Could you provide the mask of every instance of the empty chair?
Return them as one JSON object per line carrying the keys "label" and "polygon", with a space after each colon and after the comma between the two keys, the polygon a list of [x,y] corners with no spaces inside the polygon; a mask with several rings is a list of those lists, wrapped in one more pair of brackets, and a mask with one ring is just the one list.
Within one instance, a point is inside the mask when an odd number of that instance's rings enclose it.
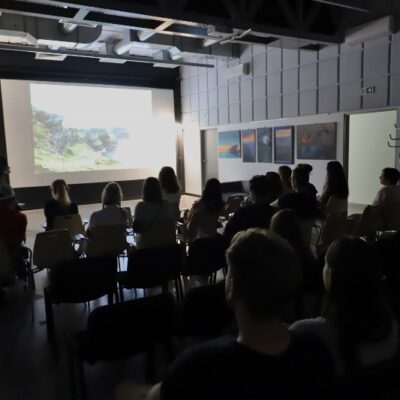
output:
{"label": "empty chair", "polygon": [[180,334],[184,336],[207,338],[217,337],[224,333],[230,328],[233,321],[233,315],[226,303],[225,298],[225,282],[223,281],[215,285],[208,285],[195,288],[188,292],[183,302],[182,306]]}
{"label": "empty chair", "polygon": [[35,267],[34,273],[43,269],[50,268],[61,263],[73,260],[77,257],[72,246],[72,242],[71,237],[67,229],[61,230],[54,230],[38,233],[35,239],[33,253],[33,263]]}
{"label": "empty chair", "polygon": [[215,281],[216,272],[221,269],[225,269],[226,267],[225,251],[229,244],[222,235],[218,235],[208,238],[202,238],[192,241],[189,245],[188,255],[182,271],[182,275],[190,276],[191,275],[202,275],[210,278],[210,281]]}
{"label": "empty chair", "polygon": [[386,231],[395,230],[399,230],[400,228],[400,202],[397,202],[393,203],[389,206],[383,207],[381,208],[382,224],[382,230]]}
{"label": "empty chair", "polygon": [[85,231],[80,214],[68,214],[70,215],[56,216],[53,225],[53,229],[58,230],[63,229],[67,229],[71,236],[72,237],[79,235],[85,235]]}
{"label": "empty chair", "polygon": [[94,227],[90,230],[89,239],[87,243],[86,253],[87,257],[112,256],[116,257],[122,254],[127,250],[128,246],[126,239],[126,226],[122,225],[99,225]]}
{"label": "empty chair", "polygon": [[378,206],[367,206],[364,210],[355,228],[354,232],[355,236],[365,237],[369,240],[374,241],[376,238],[378,230],[380,230],[382,226],[382,219],[380,209]]}
{"label": "empty chair", "polygon": [[73,398],[75,398],[77,386],[75,377],[78,377],[80,393],[85,399],[86,391],[84,373],[84,362],[91,364],[101,361],[113,361],[127,358],[138,353],[147,353],[146,377],[151,382],[154,376],[154,358],[155,346],[158,342],[163,344],[167,357],[167,361],[172,361],[173,355],[172,336],[175,330],[176,306],[174,297],[170,294],[161,294],[154,296],[135,300],[124,303],[100,307],[93,311],[89,316],[86,330],[79,332],[72,337],[69,348],[71,367],[72,388]]}
{"label": "empty chair", "polygon": [[48,340],[52,342],[55,338],[54,320],[52,304],[67,303],[82,303],[94,300],[106,295],[108,296],[108,302],[112,304],[113,294],[117,299],[117,267],[116,258],[112,257],[100,257],[96,258],[81,258],[76,260],[53,266],[50,271],[49,278],[49,285],[44,290],[44,294]]}
{"label": "empty chair", "polygon": [[144,289],[149,288],[162,287],[164,291],[167,291],[169,281],[174,280],[178,299],[181,295],[180,274],[182,266],[182,262],[184,255],[184,247],[176,244],[172,246],[147,249],[138,249],[134,251],[129,255],[127,271],[118,272],[118,280],[121,300],[123,297],[123,289],[140,288]]}
{"label": "empty chair", "polygon": [[239,208],[241,204],[245,197],[243,194],[234,194],[236,195],[231,195],[227,198],[225,206],[220,215],[227,219],[232,214]]}

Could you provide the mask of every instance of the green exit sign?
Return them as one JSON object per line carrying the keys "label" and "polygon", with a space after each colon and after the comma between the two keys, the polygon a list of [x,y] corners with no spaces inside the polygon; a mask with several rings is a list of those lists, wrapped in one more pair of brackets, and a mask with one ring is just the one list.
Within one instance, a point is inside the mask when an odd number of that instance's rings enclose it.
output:
{"label": "green exit sign", "polygon": [[361,95],[370,95],[375,94],[376,90],[376,87],[374,86],[370,86],[362,88]]}

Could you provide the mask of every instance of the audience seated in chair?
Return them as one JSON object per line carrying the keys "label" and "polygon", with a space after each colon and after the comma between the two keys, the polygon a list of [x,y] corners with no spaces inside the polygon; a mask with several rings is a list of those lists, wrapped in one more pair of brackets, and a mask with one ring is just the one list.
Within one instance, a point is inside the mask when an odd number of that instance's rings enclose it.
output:
{"label": "audience seated in chair", "polygon": [[192,207],[185,216],[184,221],[184,227],[183,227],[185,239],[189,241],[201,237],[212,236],[217,233],[218,222],[218,218],[222,211],[225,203],[222,199],[221,186],[220,182],[217,179],[213,178],[207,181],[200,200],[195,202]]}
{"label": "audience seated in chair", "polygon": [[50,187],[52,199],[45,202],[44,212],[46,219],[46,229],[48,230],[53,229],[54,220],[58,216],[62,216],[74,214],[79,214],[77,203],[71,201],[69,195],[69,188],[65,181],[61,179],[56,179],[58,180],[53,181]]}
{"label": "audience seated in chair", "polygon": [[349,195],[349,190],[348,185],[343,168],[340,162],[336,161],[330,161],[327,165],[326,181],[321,195],[318,199],[322,205],[327,206],[334,199],[341,200],[342,207],[339,211],[343,211],[347,213],[347,199]]}
{"label": "audience seated in chair", "polygon": [[181,191],[179,183],[175,172],[172,167],[166,166],[160,170],[158,179],[160,183],[162,195],[162,199],[168,202],[170,206],[171,213],[175,221],[180,218],[180,210],[179,208],[181,195]]}
{"label": "audience seated in chair", "polygon": [[0,239],[4,244],[15,270],[16,275],[21,278],[25,278],[27,273],[24,261],[26,257],[26,249],[23,244],[26,239],[27,219],[26,215],[20,211],[13,192],[11,196],[5,196],[4,193],[0,193]]}
{"label": "audience seated in chair", "polygon": [[123,197],[121,188],[119,184],[115,182],[110,182],[104,187],[101,198],[102,202],[102,210],[91,213],[93,214],[90,217],[88,229],[88,234],[90,234],[90,230],[95,226],[114,225],[122,225],[126,226],[129,218],[127,211],[121,208],[122,197]]}
{"label": "audience seated in chair", "polygon": [[[309,179],[313,169],[312,165],[304,163],[299,163],[296,168],[302,168],[308,173]],[[310,182],[308,182],[307,188],[307,192],[311,194],[312,195],[316,196],[318,191],[317,190],[314,185]]]}
{"label": "audience seated in chair", "polygon": [[293,190],[291,182],[292,169],[288,166],[287,165],[283,165],[278,168],[278,173],[280,177],[282,185],[282,188],[283,194],[290,193],[294,192],[293,191]]}
{"label": "audience seated in chair", "polygon": [[162,199],[162,194],[159,181],[154,177],[149,177],[144,182],[142,192],[142,200],[136,205],[134,213],[133,229],[136,235],[136,247],[139,249],[171,245],[175,243],[175,233],[174,220],[171,213],[169,203]]}
{"label": "audience seated in chair", "polygon": [[296,263],[295,254],[289,245],[275,234],[259,229],[251,229],[235,236],[227,253],[229,269],[226,282],[226,299],[233,309],[239,330],[236,338],[224,338],[201,345],[189,351],[177,360],[167,372],[162,383],[155,386],[147,397],[152,400],[207,399],[280,399],[323,398],[321,391],[330,376],[332,367],[328,355],[318,341],[292,334],[282,320],[282,312],[297,291],[300,281],[300,271]]}
{"label": "audience seated in chair", "polygon": [[375,206],[386,207],[390,207],[391,204],[400,202],[400,186],[398,186],[398,182],[400,178],[400,174],[398,170],[394,168],[384,168],[380,176],[380,182],[383,186],[377,193],[375,198],[371,205]]}
{"label": "audience seated in chair", "polygon": [[7,181],[7,177],[10,173],[10,168],[7,160],[4,156],[0,156],[0,198],[12,197],[14,196],[14,192],[10,185],[9,185]]}
{"label": "audience seated in chair", "polygon": [[303,277],[302,286],[302,292],[315,292],[320,290],[322,283],[321,274],[317,267],[316,259],[311,250],[311,249],[303,235],[299,221],[294,211],[289,209],[279,210],[272,218],[271,221],[270,229],[286,240],[293,248],[298,257],[302,272]]}
{"label": "audience seated in chair", "polygon": [[286,193],[270,205],[273,207],[282,209],[287,208],[294,210],[299,218],[315,218],[317,215],[317,203],[315,194],[309,194],[309,173],[307,169],[298,167],[293,170],[291,180],[292,185],[294,192],[292,193]]}
{"label": "audience seated in chair", "polygon": [[271,218],[275,211],[270,205],[273,197],[272,189],[270,181],[266,175],[255,175],[250,181],[250,195],[251,203],[246,206],[239,208],[227,224],[224,231],[224,236],[229,242],[237,232],[254,227],[265,228],[269,228]]}
{"label": "audience seated in chair", "polygon": [[320,337],[331,354],[337,376],[352,373],[358,368],[373,365],[387,360],[394,357],[398,349],[398,325],[393,317],[383,293],[382,286],[382,279],[375,254],[369,244],[362,240],[354,238],[343,238],[332,243],[328,250],[323,275],[326,292],[325,304],[320,317],[314,319],[295,322],[291,327],[291,331],[313,334]]}

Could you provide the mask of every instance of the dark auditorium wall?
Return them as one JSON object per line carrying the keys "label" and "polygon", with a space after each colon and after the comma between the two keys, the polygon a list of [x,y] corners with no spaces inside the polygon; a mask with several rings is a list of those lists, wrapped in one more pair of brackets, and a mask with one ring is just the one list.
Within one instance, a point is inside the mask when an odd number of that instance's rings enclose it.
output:
{"label": "dark auditorium wall", "polygon": [[[180,90],[179,69],[154,68],[152,64],[136,63],[128,63],[120,65],[101,63],[93,59],[69,57],[62,62],[50,62],[35,60],[33,54],[14,52],[4,52],[4,56],[0,58],[0,79],[11,79],[79,83],[117,85],[143,87],[173,90],[174,100],[175,118],[177,122],[181,122],[181,111]],[[71,195],[78,204],[99,203],[101,191],[104,186],[104,182],[71,185]],[[49,196],[49,187],[31,187],[15,189],[18,199],[26,204],[26,209],[42,208],[44,202]],[[120,182],[126,200],[139,198],[141,193],[142,180]],[[6,143],[3,116],[3,111],[0,92],[0,154],[6,154]]]}

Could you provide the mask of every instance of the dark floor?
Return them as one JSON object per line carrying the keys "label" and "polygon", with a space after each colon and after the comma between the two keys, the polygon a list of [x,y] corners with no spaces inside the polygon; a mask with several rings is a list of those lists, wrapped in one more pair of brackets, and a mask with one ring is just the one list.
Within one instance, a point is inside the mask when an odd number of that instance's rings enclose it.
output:
{"label": "dark floor", "polygon": [[[31,302],[31,294],[24,292],[23,285],[19,285],[6,291],[6,297],[0,305],[0,400],[51,400],[70,400],[70,386],[66,353],[66,341],[72,333],[85,327],[89,311],[82,305],[63,304],[54,306],[55,325],[56,329],[59,354],[59,360],[56,361],[47,342],[43,296],[35,294],[34,303],[34,319],[32,323]],[[85,372],[88,394],[88,399],[102,400],[115,398],[116,387],[125,381],[144,383],[144,356],[139,355],[126,361],[110,363],[101,363],[94,365],[85,365]],[[37,292],[42,294],[42,288],[46,280],[46,272],[42,271],[35,276],[38,287]],[[106,297],[91,303],[91,310],[106,303]],[[158,377],[163,373],[165,366],[162,361],[158,367]],[[133,293],[126,291],[125,298],[133,297]]]}

